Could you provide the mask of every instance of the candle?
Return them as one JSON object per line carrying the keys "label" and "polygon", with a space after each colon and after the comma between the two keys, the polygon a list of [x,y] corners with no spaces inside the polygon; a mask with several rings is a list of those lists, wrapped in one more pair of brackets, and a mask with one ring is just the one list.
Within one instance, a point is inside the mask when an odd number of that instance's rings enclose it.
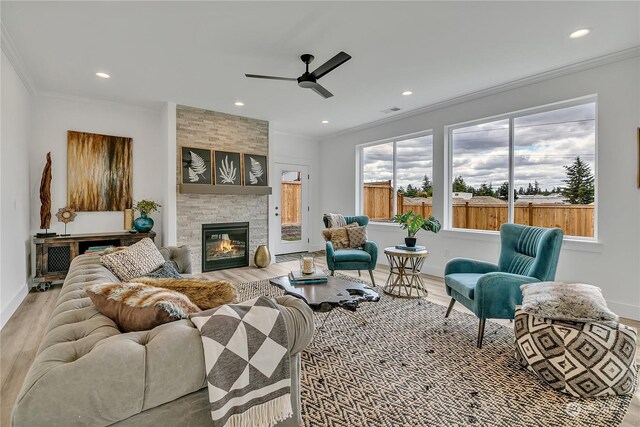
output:
{"label": "candle", "polygon": [[314,272],[313,258],[311,257],[304,257],[303,260],[303,265],[302,272],[305,274],[310,274]]}
{"label": "candle", "polygon": [[124,214],[124,229],[127,230],[131,230],[133,227],[133,213],[132,209],[125,209]]}

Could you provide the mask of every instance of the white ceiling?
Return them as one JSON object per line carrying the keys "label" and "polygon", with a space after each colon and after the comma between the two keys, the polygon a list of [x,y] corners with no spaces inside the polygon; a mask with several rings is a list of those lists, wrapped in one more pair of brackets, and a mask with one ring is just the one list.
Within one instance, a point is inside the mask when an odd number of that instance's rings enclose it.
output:
{"label": "white ceiling", "polygon": [[[38,91],[156,107],[165,101],[269,120],[280,131],[319,137],[387,117],[379,111],[394,106],[410,110],[584,60],[640,45],[640,2],[190,2],[2,2],[1,19]],[[244,73],[266,74],[297,77],[305,70],[298,56],[306,52],[317,56],[311,70],[342,50],[352,55],[352,59],[319,81],[336,96],[326,100],[293,82],[246,79]],[[593,29],[589,36],[571,41],[567,34],[584,26]],[[112,75],[108,81],[94,77],[98,70]],[[413,90],[413,96],[401,96],[402,90]],[[238,99],[246,104],[240,108],[233,105]]]}

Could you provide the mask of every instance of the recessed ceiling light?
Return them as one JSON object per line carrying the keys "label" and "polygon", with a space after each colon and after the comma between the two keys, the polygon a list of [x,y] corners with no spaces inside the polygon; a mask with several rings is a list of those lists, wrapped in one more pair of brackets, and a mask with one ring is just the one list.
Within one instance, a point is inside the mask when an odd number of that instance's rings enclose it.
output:
{"label": "recessed ceiling light", "polygon": [[323,124],[327,124],[330,122],[327,120],[322,120],[321,124],[322,123]]}
{"label": "recessed ceiling light", "polygon": [[584,28],[586,29],[580,29],[573,32],[568,36],[573,39],[583,37],[589,34],[590,33],[590,29]]}
{"label": "recessed ceiling light", "polygon": [[409,96],[413,94],[413,92],[408,90],[401,93],[403,94],[401,95],[405,96]]}
{"label": "recessed ceiling light", "polygon": [[105,79],[109,79],[111,76],[109,74],[102,72],[98,72],[97,71],[96,76]]}
{"label": "recessed ceiling light", "polygon": [[238,107],[244,106],[244,103],[240,101],[238,101],[233,104],[236,106],[240,106]]}

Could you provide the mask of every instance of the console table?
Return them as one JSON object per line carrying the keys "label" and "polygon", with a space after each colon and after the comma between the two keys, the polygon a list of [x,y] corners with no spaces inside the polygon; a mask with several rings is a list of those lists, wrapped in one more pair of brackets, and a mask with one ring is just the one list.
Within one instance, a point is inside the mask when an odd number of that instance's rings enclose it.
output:
{"label": "console table", "polygon": [[156,233],[152,231],[148,233],[130,233],[126,231],[121,232],[85,234],[39,238],[34,236],[36,272],[33,281],[38,291],[48,290],[52,282],[59,282],[65,279],[72,260],[77,256],[85,253],[88,248],[95,246],[129,246],[144,238],[148,237],[154,240]]}

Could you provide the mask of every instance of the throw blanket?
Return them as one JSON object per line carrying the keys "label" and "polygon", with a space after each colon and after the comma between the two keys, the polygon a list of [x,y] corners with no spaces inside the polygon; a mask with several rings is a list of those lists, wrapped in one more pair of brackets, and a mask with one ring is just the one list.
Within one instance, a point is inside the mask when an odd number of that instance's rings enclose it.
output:
{"label": "throw blanket", "polygon": [[239,304],[225,305],[193,315],[190,319],[200,331],[204,349],[211,414],[216,427],[241,427],[246,426],[269,427],[293,415],[290,392],[291,382],[287,332],[283,317],[276,305],[270,298],[262,296]]}

